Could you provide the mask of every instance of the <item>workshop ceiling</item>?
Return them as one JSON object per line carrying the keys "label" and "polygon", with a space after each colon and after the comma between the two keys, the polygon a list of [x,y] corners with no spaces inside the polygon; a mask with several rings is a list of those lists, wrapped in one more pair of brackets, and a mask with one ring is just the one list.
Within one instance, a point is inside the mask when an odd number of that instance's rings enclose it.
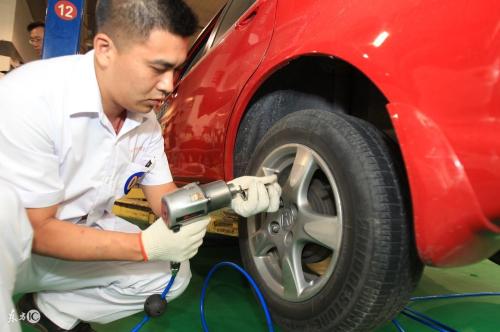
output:
{"label": "workshop ceiling", "polygon": [[34,19],[34,21],[44,21],[47,4],[47,0],[26,0],[32,15]]}

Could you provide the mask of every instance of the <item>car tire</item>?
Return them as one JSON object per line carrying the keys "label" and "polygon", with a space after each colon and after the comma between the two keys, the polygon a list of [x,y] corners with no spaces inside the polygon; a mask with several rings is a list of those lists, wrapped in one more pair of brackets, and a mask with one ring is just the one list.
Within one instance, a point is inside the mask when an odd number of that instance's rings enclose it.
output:
{"label": "car tire", "polygon": [[274,321],[286,331],[371,331],[394,317],[404,307],[424,268],[416,256],[412,237],[406,180],[398,171],[394,151],[383,134],[370,124],[349,115],[319,110],[302,110],[286,116],[273,125],[256,147],[246,170],[246,174],[261,175],[278,174],[278,180],[283,189],[282,202],[279,212],[262,214],[241,221],[239,229],[241,254],[244,266],[257,281],[271,310]]}

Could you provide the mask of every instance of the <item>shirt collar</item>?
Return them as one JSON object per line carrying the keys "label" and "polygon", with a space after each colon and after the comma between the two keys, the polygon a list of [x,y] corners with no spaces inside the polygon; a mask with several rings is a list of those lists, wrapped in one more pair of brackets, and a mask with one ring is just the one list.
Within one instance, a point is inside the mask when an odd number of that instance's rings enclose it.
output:
{"label": "shirt collar", "polygon": [[87,52],[84,56],[79,56],[73,73],[74,77],[69,82],[73,82],[73,86],[68,88],[69,94],[72,96],[70,100],[72,101],[71,108],[68,113],[71,115],[82,114],[103,113],[102,103],[99,88],[96,77],[94,65],[94,50]]}
{"label": "shirt collar", "polygon": [[[73,98],[72,108],[69,111],[70,116],[81,114],[98,114],[99,118],[105,116],[103,109],[101,96],[96,76],[94,64],[94,50],[91,50],[79,58],[74,75],[74,86],[69,88],[74,97]],[[145,114],[127,111],[127,119],[131,120],[139,124],[146,120],[147,115]]]}

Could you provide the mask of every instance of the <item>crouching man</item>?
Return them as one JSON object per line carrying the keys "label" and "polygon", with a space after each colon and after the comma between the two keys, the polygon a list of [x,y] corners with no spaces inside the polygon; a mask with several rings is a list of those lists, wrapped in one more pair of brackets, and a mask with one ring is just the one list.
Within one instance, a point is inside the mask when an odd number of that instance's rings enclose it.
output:
{"label": "crouching man", "polygon": [[[161,218],[144,231],[110,213],[115,200],[128,192],[132,183],[139,182],[153,211],[159,216],[161,196],[176,189],[164,150],[162,133],[152,108],[159,105],[173,88],[173,73],[185,60],[188,48],[188,38],[196,29],[197,21],[190,8],[181,0],[99,0],[96,11],[97,33],[94,39],[94,50],[86,54],[32,62],[13,72],[0,81],[0,170],[1,189],[0,206],[0,257],[1,261],[0,312],[7,319],[13,311],[11,293],[26,293],[16,305],[19,314],[37,310],[41,315],[36,319],[24,319],[42,331],[93,331],[88,322],[106,323],[140,312],[147,296],[162,291],[170,277],[170,261],[183,262],[168,296],[168,301],[176,298],[186,289],[191,276],[188,259],[196,254],[206,232],[208,218],[184,227],[177,233],[170,232]],[[235,184],[248,189],[248,200],[235,199],[231,207],[238,213],[245,216],[278,209],[280,190],[275,177],[267,178],[244,177],[233,180]],[[3,319],[0,323],[1,331],[19,331],[19,325]]]}

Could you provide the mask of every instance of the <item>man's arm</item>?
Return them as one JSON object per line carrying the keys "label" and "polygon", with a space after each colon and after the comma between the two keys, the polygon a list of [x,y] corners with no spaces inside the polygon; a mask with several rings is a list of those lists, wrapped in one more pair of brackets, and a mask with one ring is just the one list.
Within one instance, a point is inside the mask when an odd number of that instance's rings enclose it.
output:
{"label": "man's arm", "polygon": [[170,182],[165,184],[159,185],[141,185],[144,194],[151,208],[156,215],[159,216],[161,215],[161,200],[162,196],[166,194],[174,191],[178,189],[174,182]]}
{"label": "man's arm", "polygon": [[101,230],[83,226],[76,225],[69,222],[58,220],[55,216],[58,206],[54,206],[43,208],[31,208],[27,209],[27,214],[34,231],[34,237],[32,251],[37,254],[63,259],[81,261],[106,260],[137,261],[143,261],[140,243],[140,235],[134,234]]}

